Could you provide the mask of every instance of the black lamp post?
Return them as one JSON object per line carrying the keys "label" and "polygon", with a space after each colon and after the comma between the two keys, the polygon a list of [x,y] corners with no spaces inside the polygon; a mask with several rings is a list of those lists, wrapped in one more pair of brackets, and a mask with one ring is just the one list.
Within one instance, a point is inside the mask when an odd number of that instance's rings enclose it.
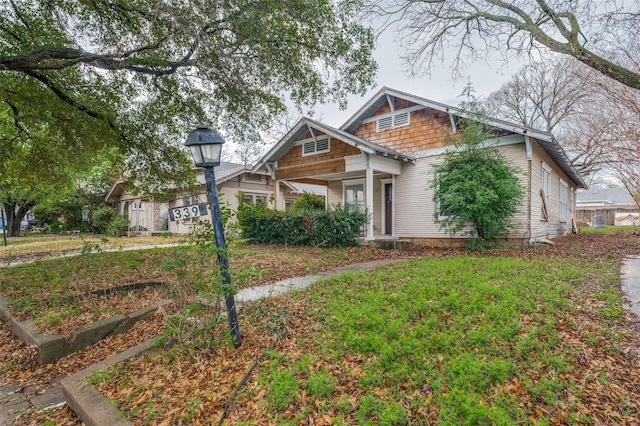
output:
{"label": "black lamp post", "polygon": [[218,259],[221,271],[223,291],[225,296],[225,301],[230,330],[236,347],[240,345],[241,341],[235,303],[231,290],[231,285],[224,233],[215,176],[214,167],[220,165],[221,150],[224,139],[214,130],[206,124],[197,124],[195,129],[191,131],[185,143],[191,152],[195,165],[205,169],[205,177],[208,201],[211,209],[211,216],[215,237],[215,241],[218,248]]}

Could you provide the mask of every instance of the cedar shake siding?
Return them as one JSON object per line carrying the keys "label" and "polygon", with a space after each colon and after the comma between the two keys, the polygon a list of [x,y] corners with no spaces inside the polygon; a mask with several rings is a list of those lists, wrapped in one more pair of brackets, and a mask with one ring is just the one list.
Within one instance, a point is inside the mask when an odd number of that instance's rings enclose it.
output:
{"label": "cedar shake siding", "polygon": [[[404,153],[411,152],[440,147],[445,145],[446,132],[451,132],[452,130],[450,119],[447,113],[442,112],[428,108],[410,112],[410,125],[376,132],[376,122],[374,121],[363,124],[354,132],[355,136],[370,141],[388,149]],[[385,106],[375,115],[380,115],[389,112],[389,107]]]}
{"label": "cedar shake siding", "polygon": [[302,145],[295,145],[290,151],[279,160],[275,175],[276,180],[287,180],[334,173],[341,173],[345,171],[345,164],[344,157],[354,155],[361,154],[360,150],[335,138],[330,138],[330,152],[304,156],[302,154]]}

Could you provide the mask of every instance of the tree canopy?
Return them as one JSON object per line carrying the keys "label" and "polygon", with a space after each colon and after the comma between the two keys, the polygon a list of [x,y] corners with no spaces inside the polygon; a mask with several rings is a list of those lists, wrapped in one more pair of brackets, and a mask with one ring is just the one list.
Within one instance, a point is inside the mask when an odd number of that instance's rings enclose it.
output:
{"label": "tree canopy", "polygon": [[195,123],[208,122],[230,139],[251,143],[274,115],[283,111],[288,98],[301,105],[330,101],[344,103],[349,93],[364,93],[372,83],[376,68],[372,59],[373,39],[370,30],[354,21],[352,10],[329,0],[226,0],[156,1],[0,0],[0,133],[0,197],[9,202],[9,191],[24,194],[38,185],[52,187],[91,171],[106,151],[120,160],[115,165],[127,180],[148,193],[166,188],[166,182],[183,182],[193,176],[191,162],[181,144]]}
{"label": "tree canopy", "polygon": [[[485,59],[489,52],[502,53],[506,62],[511,52],[520,55],[532,54],[533,50],[541,48],[571,56],[604,74],[630,87],[640,89],[640,76],[637,65],[640,58],[639,42],[637,35],[640,25],[638,2],[631,0],[612,0],[604,1],[582,0],[516,0],[512,1],[496,0],[354,0],[373,18],[383,17],[383,28],[397,25],[401,45],[405,47],[404,58],[411,71],[416,74],[428,73],[436,61],[445,57],[452,60],[454,70],[460,71],[466,63]],[[617,52],[615,59],[608,52]]]}
{"label": "tree canopy", "polygon": [[[348,93],[363,92],[371,85],[376,67],[371,57],[373,38],[369,30],[353,21],[351,11],[328,0],[242,0],[173,2],[168,0],[147,1],[0,0],[0,117],[0,163],[26,144],[42,149],[55,149],[70,153],[69,162],[81,166],[96,153],[114,146],[126,155],[133,156],[139,172],[133,179],[149,176],[162,180],[163,173],[176,175],[186,164],[184,153],[179,146],[193,124],[205,120],[228,136],[242,138],[252,134],[283,108],[287,97],[300,104],[328,101],[344,102]],[[45,166],[33,159],[31,166]]]}

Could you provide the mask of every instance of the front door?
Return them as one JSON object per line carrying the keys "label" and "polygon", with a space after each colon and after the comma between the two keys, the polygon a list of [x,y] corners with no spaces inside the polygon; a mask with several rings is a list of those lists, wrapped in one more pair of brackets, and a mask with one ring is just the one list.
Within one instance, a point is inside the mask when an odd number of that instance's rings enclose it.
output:
{"label": "front door", "polygon": [[392,183],[384,183],[384,203],[385,213],[384,234],[391,235],[393,231],[392,230],[392,201],[393,203],[392,196]]}

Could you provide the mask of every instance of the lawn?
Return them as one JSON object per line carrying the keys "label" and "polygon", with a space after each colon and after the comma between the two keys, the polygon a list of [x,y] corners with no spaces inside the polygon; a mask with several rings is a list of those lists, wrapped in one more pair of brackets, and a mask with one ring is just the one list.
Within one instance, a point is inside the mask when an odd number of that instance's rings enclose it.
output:
{"label": "lawn", "polygon": [[[640,418],[640,397],[637,347],[622,305],[618,276],[618,259],[614,256],[588,259],[532,257],[528,252],[527,258],[454,256],[444,258],[424,257],[380,269],[374,273],[350,274],[321,282],[302,292],[245,306],[239,313],[245,339],[241,349],[192,343],[170,350],[147,353],[90,378],[135,424],[215,424],[224,416],[225,424],[439,424],[448,425],[471,424],[632,424]],[[244,388],[233,390],[260,353],[264,357]],[[264,348],[284,329],[286,334],[271,351]]]}
{"label": "lawn", "polygon": [[[239,314],[242,345],[235,349],[213,334],[143,354],[89,378],[135,424],[217,424],[224,416],[224,424],[252,425],[273,424],[498,424],[602,424],[611,425],[638,424],[640,402],[637,319],[621,308],[623,301],[618,274],[623,255],[640,255],[640,238],[628,232],[579,234],[558,239],[554,246],[498,249],[479,254],[414,248],[402,254],[413,259],[369,273],[344,275],[317,283],[302,292],[242,305]],[[123,335],[113,337],[49,366],[33,366],[29,348],[10,340],[6,332],[0,329],[0,364],[7,381],[24,386],[45,387],[59,378],[162,332],[167,317],[158,314]],[[263,277],[325,267],[330,264],[399,253],[353,249],[338,251],[295,247],[239,245],[230,262],[245,258],[248,277]],[[50,412],[22,417],[26,424],[80,424],[67,407]],[[83,258],[105,261],[107,252],[71,258],[80,263]],[[134,268],[121,268],[112,278],[123,282]],[[55,267],[43,262],[32,274]]]}

